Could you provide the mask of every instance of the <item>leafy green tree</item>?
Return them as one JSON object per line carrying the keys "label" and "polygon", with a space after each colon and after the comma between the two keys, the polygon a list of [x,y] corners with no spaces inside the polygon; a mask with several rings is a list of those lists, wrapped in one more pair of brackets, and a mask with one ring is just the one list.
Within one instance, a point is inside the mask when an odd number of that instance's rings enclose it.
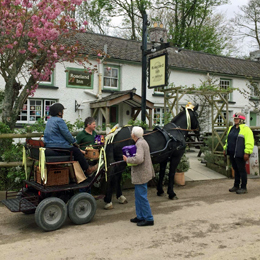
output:
{"label": "leafy green tree", "polygon": [[[151,0],[93,0],[89,2],[82,4],[77,10],[77,17],[80,19],[87,19],[89,23],[88,28],[89,29],[95,32],[98,30],[102,34],[108,31],[107,27],[112,27],[114,30],[114,34],[115,34],[124,38],[134,40],[140,40],[141,36],[142,24],[142,14],[151,7]],[[111,20],[116,17],[121,19],[120,24],[115,26],[111,26]]]}
{"label": "leafy green tree", "polygon": [[221,54],[224,49],[228,46],[230,31],[226,34],[226,25],[224,22],[224,18],[221,14],[214,15],[213,12],[214,8],[227,2],[226,0],[217,0],[219,1],[211,0],[172,0],[165,3],[165,1],[158,0],[155,8],[153,20],[158,21],[163,23],[168,32],[169,41],[175,46],[183,48],[215,54]]}
{"label": "leafy green tree", "polygon": [[111,17],[108,17],[112,14],[113,6],[109,3],[111,2],[100,0],[89,0],[91,1],[86,1],[81,4],[77,9],[76,13],[76,17],[81,25],[85,20],[88,21],[87,30],[96,33],[104,34],[108,34],[108,28],[110,24],[111,20]]}

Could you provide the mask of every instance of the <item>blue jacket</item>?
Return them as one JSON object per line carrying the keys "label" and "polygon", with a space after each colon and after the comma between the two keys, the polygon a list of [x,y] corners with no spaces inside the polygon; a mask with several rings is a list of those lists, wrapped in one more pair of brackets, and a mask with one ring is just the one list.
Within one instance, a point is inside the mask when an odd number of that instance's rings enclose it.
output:
{"label": "blue jacket", "polygon": [[44,133],[44,142],[46,146],[47,147],[68,148],[70,148],[73,143],[76,143],[76,139],[72,136],[66,124],[62,118],[55,116],[48,119]]}

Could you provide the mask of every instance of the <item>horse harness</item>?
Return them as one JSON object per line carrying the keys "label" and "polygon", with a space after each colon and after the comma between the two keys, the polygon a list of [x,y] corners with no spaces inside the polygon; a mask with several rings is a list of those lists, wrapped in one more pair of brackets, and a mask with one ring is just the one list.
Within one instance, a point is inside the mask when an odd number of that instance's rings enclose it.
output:
{"label": "horse harness", "polygon": [[[182,143],[178,146],[177,146],[176,150],[179,150],[185,148],[185,144],[180,140],[176,139],[172,134],[168,132],[163,128],[159,127],[161,126],[157,126],[152,130],[155,131],[159,131],[164,137],[166,141],[165,147],[162,149],[158,151],[155,151],[151,153],[151,157],[152,157],[157,154],[163,152],[167,149],[170,142],[172,141],[176,142],[180,142]],[[174,126],[174,129],[178,129],[178,128],[174,123],[170,123]],[[171,152],[171,148],[170,148],[168,152]]]}

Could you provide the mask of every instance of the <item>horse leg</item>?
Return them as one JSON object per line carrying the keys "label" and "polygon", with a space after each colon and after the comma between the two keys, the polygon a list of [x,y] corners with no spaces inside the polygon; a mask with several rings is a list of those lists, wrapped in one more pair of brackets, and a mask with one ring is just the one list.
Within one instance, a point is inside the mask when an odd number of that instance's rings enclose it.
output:
{"label": "horse leg", "polygon": [[163,181],[165,174],[166,167],[167,165],[167,161],[160,163],[159,179],[158,181],[157,188],[157,196],[160,196],[164,193],[163,188]]}
{"label": "horse leg", "polygon": [[116,186],[116,196],[118,200],[118,201],[120,204],[124,204],[128,203],[127,198],[126,200],[125,196],[122,195],[122,190],[121,185],[122,173],[118,173],[120,174],[117,174],[115,180],[116,178],[115,188]]}
{"label": "horse leg", "polygon": [[111,177],[108,177],[106,188],[106,193],[104,198],[104,202],[107,204],[103,207],[106,209],[113,209],[112,198],[113,189],[114,185],[113,186],[114,180],[114,176],[109,176]]}
{"label": "horse leg", "polygon": [[174,178],[176,170],[177,167],[179,163],[184,152],[179,151],[181,152],[176,156],[172,156],[170,161],[169,178],[167,194],[169,195],[169,199],[178,199],[178,198],[173,189],[174,187]]}

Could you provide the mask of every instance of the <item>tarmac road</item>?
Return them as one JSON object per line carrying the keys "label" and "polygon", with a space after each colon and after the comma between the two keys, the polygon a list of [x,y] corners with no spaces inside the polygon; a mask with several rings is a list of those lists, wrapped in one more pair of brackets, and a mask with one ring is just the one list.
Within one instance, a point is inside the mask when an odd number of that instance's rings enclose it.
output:
{"label": "tarmac road", "polygon": [[233,180],[228,179],[188,182],[184,187],[176,187],[175,191],[180,200],[169,200],[166,196],[158,197],[154,188],[149,188],[148,195],[156,225],[147,227],[138,227],[128,220],[135,216],[134,197],[134,190],[128,190],[123,193],[130,203],[122,205],[115,202],[113,210],[107,211],[103,210],[104,204],[102,200],[98,201],[98,210],[91,223],[77,226],[72,224],[69,218],[61,229],[51,232],[44,232],[39,229],[34,220],[34,215],[25,215],[21,213],[12,213],[1,204],[0,209],[0,260],[29,259],[45,260],[54,259],[69,259],[113,260],[120,259],[128,260],[175,259],[179,260],[186,259],[225,260],[229,259],[240,260],[260,260],[260,179],[248,179],[248,194],[240,195],[228,192],[228,188],[232,187]]}

